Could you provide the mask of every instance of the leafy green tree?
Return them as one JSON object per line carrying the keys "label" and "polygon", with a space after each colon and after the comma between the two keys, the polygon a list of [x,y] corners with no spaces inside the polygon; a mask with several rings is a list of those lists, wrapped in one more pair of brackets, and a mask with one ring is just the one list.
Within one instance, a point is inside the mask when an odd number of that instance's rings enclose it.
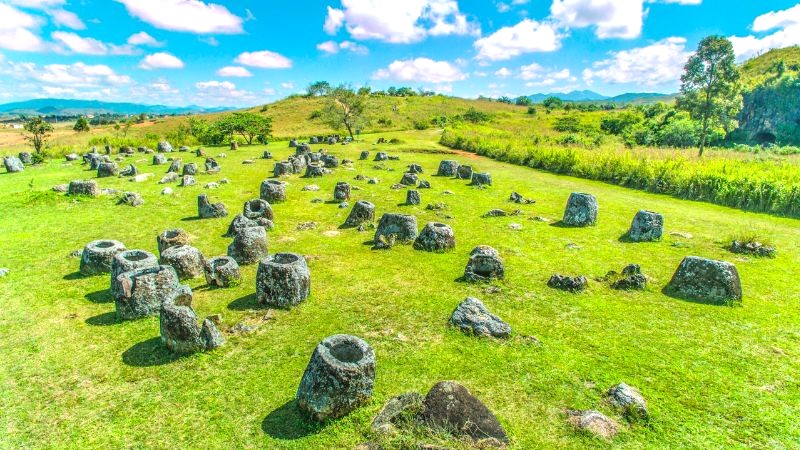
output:
{"label": "leafy green tree", "polygon": [[317,81],[310,84],[307,88],[307,93],[308,97],[319,96],[324,96],[328,94],[331,90],[331,85],[326,81]]}
{"label": "leafy green tree", "polygon": [[372,94],[372,88],[368,86],[364,86],[360,88],[359,88],[357,94],[363,96],[368,96]]}
{"label": "leafy green tree", "polygon": [[511,98],[507,96],[503,96],[497,99],[498,102],[508,104],[512,104],[513,102]]}
{"label": "leafy green tree", "polygon": [[518,106],[528,106],[532,105],[532,101],[529,97],[525,96],[518,96],[514,101],[514,103]]}
{"label": "leafy green tree", "polygon": [[685,148],[691,147],[697,144],[698,140],[698,128],[696,123],[688,118],[682,118],[673,121],[666,125],[662,130],[659,136],[659,143],[663,146]]}
{"label": "leafy green tree", "polygon": [[637,112],[631,111],[627,111],[617,114],[610,114],[603,117],[600,123],[600,129],[610,134],[617,135],[623,134],[629,128],[639,123],[643,120],[642,116]]}
{"label": "leafy green tree", "polygon": [[492,118],[489,114],[478,110],[471,106],[465,113],[461,115],[461,118],[466,121],[476,124],[489,121]]}
{"label": "leafy green tree", "polygon": [[332,89],[326,99],[322,112],[321,118],[324,123],[334,129],[346,128],[351,138],[355,138],[354,134],[354,130],[362,126],[365,122],[365,115],[368,105],[368,96],[360,95],[349,85],[343,84],[337,87]]}
{"label": "leafy green tree", "polygon": [[271,118],[266,117],[255,113],[247,112],[236,112],[219,120],[215,124],[216,132],[223,134],[233,141],[234,135],[240,135],[248,145],[252,144],[254,140],[262,141],[271,136],[272,130]]}
{"label": "leafy green tree", "polygon": [[543,106],[548,110],[558,109],[562,107],[563,106],[563,102],[560,98],[553,96],[546,98],[542,103]]}
{"label": "leafy green tree", "polygon": [[702,156],[710,133],[715,128],[733,129],[736,124],[735,118],[742,107],[741,89],[739,83],[740,75],[736,62],[732,44],[727,38],[720,36],[709,36],[701,41],[695,54],[690,57],[684,68],[685,72],[681,78],[680,96],[677,101],[678,109],[689,112],[692,118],[700,123],[699,136],[699,155]]}
{"label": "leafy green tree", "polygon": [[53,131],[53,126],[48,122],[47,122],[40,117],[35,117],[28,120],[24,123],[24,129],[26,133],[25,139],[31,142],[36,153],[39,154],[43,151],[48,138]]}
{"label": "leafy green tree", "polygon": [[80,116],[76,121],[74,125],[73,130],[80,133],[81,132],[86,132],[90,131],[90,128],[89,123],[86,117],[84,116]]}
{"label": "leafy green tree", "polygon": [[553,127],[556,131],[572,133],[576,133],[580,131],[581,125],[580,121],[578,117],[573,115],[556,118]]}
{"label": "leafy green tree", "polygon": [[537,114],[537,110],[535,106],[531,105],[529,106],[528,107],[527,114],[534,116]]}

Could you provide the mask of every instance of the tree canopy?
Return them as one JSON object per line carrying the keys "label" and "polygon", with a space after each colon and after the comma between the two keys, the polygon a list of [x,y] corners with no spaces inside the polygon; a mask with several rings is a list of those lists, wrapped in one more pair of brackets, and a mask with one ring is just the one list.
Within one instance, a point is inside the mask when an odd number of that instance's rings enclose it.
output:
{"label": "tree canopy", "polygon": [[86,132],[90,131],[90,128],[89,123],[85,116],[80,116],[76,121],[75,126],[74,124],[73,130],[80,133],[81,132]]}
{"label": "tree canopy", "polygon": [[323,122],[335,130],[344,127],[352,138],[354,138],[354,131],[365,124],[365,114],[367,109],[368,97],[364,95],[359,95],[351,86],[343,84],[331,90],[327,96],[326,101],[320,116]]}
{"label": "tree canopy", "polygon": [[40,117],[35,117],[25,121],[24,128],[26,134],[25,138],[32,143],[36,153],[41,153],[45,146],[47,139],[53,131],[53,126]]}

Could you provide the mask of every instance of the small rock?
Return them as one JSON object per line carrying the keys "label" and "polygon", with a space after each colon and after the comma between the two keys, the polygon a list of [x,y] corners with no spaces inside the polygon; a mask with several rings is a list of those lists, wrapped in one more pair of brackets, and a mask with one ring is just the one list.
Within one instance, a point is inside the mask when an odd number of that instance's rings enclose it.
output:
{"label": "small rock", "polygon": [[478,398],[473,395],[464,387],[454,381],[442,381],[433,386],[426,396],[423,402],[423,411],[420,416],[423,422],[435,428],[450,432],[457,436],[469,436],[474,442],[489,438],[494,438],[503,443],[508,443],[507,434],[496,417]]}
{"label": "small rock", "polygon": [[61,184],[53,186],[52,190],[55,192],[62,193],[66,193],[68,190],[68,185],[66,184]]}
{"label": "small rock", "polygon": [[118,202],[118,204],[122,204],[134,207],[140,206],[144,204],[144,201],[140,194],[133,192],[125,192],[122,196]]}
{"label": "small rock", "polygon": [[586,411],[568,411],[568,421],[578,429],[582,431],[588,432],[604,439],[612,439],[618,432],[619,426],[616,422],[599,412],[591,409]]}
{"label": "small rock", "polygon": [[399,426],[401,428],[407,425],[412,425],[416,416],[423,410],[423,396],[415,392],[409,392],[389,399],[373,420],[371,426],[375,432],[383,434],[393,434]]}
{"label": "small rock", "polygon": [[316,185],[312,184],[313,185],[307,185],[305,186],[301,189],[302,191],[315,192],[320,190],[320,187]]}
{"label": "small rock", "polygon": [[158,183],[160,184],[164,184],[176,182],[178,180],[179,176],[178,174],[174,172],[170,172],[161,179]]}
{"label": "small rock", "polygon": [[483,215],[482,217],[486,218],[495,217],[503,217],[508,215],[504,210],[500,209],[493,209]]}
{"label": "small rock", "polygon": [[508,338],[511,333],[511,327],[505,322],[497,316],[491,313],[479,299],[470,297],[461,302],[452,314],[450,320],[450,324],[458,328],[465,333],[485,337]]}
{"label": "small rock", "polygon": [[520,224],[516,223],[512,223],[508,225],[509,229],[516,231],[519,231],[523,229],[523,226]]}
{"label": "small rock", "polygon": [[296,231],[303,231],[312,230],[317,228],[317,223],[312,221],[307,221],[309,222],[303,222],[297,225],[296,229],[298,230]]}
{"label": "small rock", "polygon": [[169,187],[165,187],[161,192],[161,195],[172,195],[173,193],[173,189]]}
{"label": "small rock", "polygon": [[8,275],[10,272],[11,271],[7,268],[0,268],[0,277],[4,277]]}
{"label": "small rock", "polygon": [[584,276],[571,277],[555,274],[549,279],[548,284],[549,287],[574,293],[582,291],[586,288],[588,281]]}
{"label": "small rock", "polygon": [[649,419],[649,414],[645,400],[638,390],[624,383],[620,383],[610,388],[606,394],[606,398],[613,407],[630,422],[636,422],[640,421],[645,422]]}

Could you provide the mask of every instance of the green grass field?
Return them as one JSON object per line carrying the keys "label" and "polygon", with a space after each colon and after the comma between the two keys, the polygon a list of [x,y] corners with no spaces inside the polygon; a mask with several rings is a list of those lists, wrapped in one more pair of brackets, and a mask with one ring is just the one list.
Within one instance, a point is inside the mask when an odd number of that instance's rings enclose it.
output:
{"label": "green grass field", "polygon": [[[0,282],[0,330],[0,448],[351,448],[361,442],[376,441],[388,448],[408,448],[423,442],[461,448],[467,444],[437,436],[403,434],[391,439],[371,434],[370,420],[389,397],[412,390],[424,393],[438,380],[457,380],[493,409],[511,437],[510,448],[793,448],[798,444],[800,317],[796,304],[800,231],[797,220],[752,213],[546,173],[440,147],[437,131],[381,134],[402,139],[405,144],[378,148],[402,158],[375,169],[373,161],[360,161],[321,179],[288,178],[288,202],[275,205],[276,229],[269,234],[270,253],[292,251],[307,255],[312,275],[312,297],[291,311],[262,310],[255,301],[255,265],[243,269],[243,284],[233,289],[208,290],[201,279],[190,281],[198,317],[221,312],[224,331],[240,322],[257,327],[251,334],[226,334],[227,344],[213,352],[176,359],[160,346],[158,318],[117,323],[107,276],[77,277],[79,260],[68,255],[96,238],[119,239],[128,247],[156,252],[156,236],[168,227],[188,230],[193,244],[210,257],[224,254],[230,239],[221,237],[245,201],[258,196],[260,182],[271,175],[272,161],[258,159],[254,165],[242,165],[241,160],[258,157],[265,147],[208,150],[210,155],[226,152],[220,175],[199,175],[197,187],[174,187],[174,196],[162,196],[157,181],[168,167],[150,165],[150,158],[140,154],[128,159],[155,176],[145,183],[100,178],[100,186],[142,193],[146,203],[138,209],[115,204],[115,198],[75,199],[51,191],[52,185],[95,176],[81,165],[52,160],[18,174],[0,174],[0,266],[11,270]],[[351,333],[367,340],[378,356],[373,401],[349,416],[320,427],[304,421],[292,401],[311,352],[321,339],[335,333]],[[430,254],[402,246],[379,252],[366,245],[373,233],[338,229],[350,210],[311,199],[330,200],[336,181],[347,181],[361,188],[353,197],[374,202],[378,211],[416,214],[420,225],[439,220],[454,227],[458,247],[450,253]],[[686,254],[733,261],[740,271],[745,295],[742,307],[715,306],[669,298],[660,292]],[[650,405],[651,426],[625,427],[612,444],[579,432],[567,424],[564,410],[596,408],[614,414],[599,402],[606,388],[623,381],[640,389]],[[515,330],[509,341],[468,337],[446,325],[452,310],[467,296],[476,296]],[[616,292],[594,280],[585,293],[575,295],[552,290],[545,283],[553,273],[599,277],[632,262],[640,264],[650,283],[646,292]],[[487,294],[487,285],[458,283],[471,249],[480,243],[495,246],[506,260],[507,277],[499,293]],[[599,225],[585,229],[560,228],[533,218],[560,219],[569,193],[592,192],[601,203]],[[662,243],[632,244],[620,240],[639,208],[664,213],[667,233]],[[466,186],[466,182],[433,176],[441,159],[456,159],[493,174],[494,186],[484,190]],[[401,206],[406,191],[391,189],[409,163],[421,163],[433,189],[421,190],[422,207]],[[726,251],[729,238],[756,232],[779,248],[776,259],[747,258]],[[232,215],[226,219],[196,220],[196,198],[205,183],[227,177],[232,182],[208,194],[226,203]],[[329,147],[330,153],[355,160],[367,144]],[[522,209],[520,217],[480,218],[491,208]],[[537,201],[536,205],[516,205],[507,200],[513,190]],[[293,153],[283,141],[268,146],[278,159]],[[358,173],[382,180],[377,186],[353,180]],[[446,202],[446,211],[426,211],[426,203]],[[316,221],[315,230],[297,231],[298,223]],[[302,186],[313,183],[323,188],[318,192],[301,192]],[[671,236],[670,232],[691,233],[691,239]],[[184,162],[203,160],[183,152]],[[534,345],[524,336],[536,336],[543,345]],[[522,224],[522,231],[510,230],[510,223]]]}

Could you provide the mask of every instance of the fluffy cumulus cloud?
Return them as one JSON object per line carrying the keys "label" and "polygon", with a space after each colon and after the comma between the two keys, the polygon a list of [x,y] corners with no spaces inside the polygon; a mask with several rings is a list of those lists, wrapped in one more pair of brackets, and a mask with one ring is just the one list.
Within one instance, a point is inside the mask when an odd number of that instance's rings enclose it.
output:
{"label": "fluffy cumulus cloud", "polygon": [[57,31],[51,34],[53,41],[66,47],[70,52],[74,53],[92,55],[104,55],[109,53],[109,48],[105,43],[93,38],[82,37],[74,33]]}
{"label": "fluffy cumulus cloud", "polygon": [[407,82],[424,82],[437,84],[441,84],[464,80],[468,77],[455,65],[445,61],[435,61],[428,58],[418,58],[409,60],[397,60],[391,63],[387,68],[376,71],[373,75],[373,79],[389,79]]}
{"label": "fluffy cumulus cloud", "polygon": [[252,73],[244,67],[238,66],[227,66],[222,68],[221,68],[216,72],[218,76],[225,77],[251,77]]}
{"label": "fluffy cumulus cloud", "polygon": [[40,51],[45,50],[46,46],[42,39],[38,35],[38,27],[42,24],[39,18],[24,12],[8,4],[0,3],[0,48],[17,51]]}
{"label": "fluffy cumulus cloud", "polygon": [[553,69],[545,68],[538,64],[535,63],[520,67],[518,78],[526,81],[525,87],[550,87],[558,84],[573,83],[577,81],[577,77],[573,76],[569,69]]}
{"label": "fluffy cumulus cloud", "polygon": [[105,87],[118,87],[131,84],[132,80],[127,76],[118,74],[107,65],[90,65],[80,62],[72,64],[49,64],[41,67],[34,63],[21,62],[23,63],[9,62],[3,69],[2,73],[21,81],[34,81],[40,83],[43,87],[58,87],[76,90],[81,88],[95,90]]}
{"label": "fluffy cumulus cloud", "polygon": [[512,75],[512,73],[508,68],[504,67],[503,67],[495,71],[494,75],[499,78],[506,78]]}
{"label": "fluffy cumulus cloud", "polygon": [[479,60],[492,61],[506,60],[523,54],[537,52],[551,52],[559,49],[561,45],[561,40],[564,36],[558,29],[556,24],[549,22],[539,22],[534,20],[526,19],[513,26],[504,27],[492,34],[476,41],[474,45]]}
{"label": "fluffy cumulus cloud", "polygon": [[266,50],[262,51],[250,52],[241,53],[235,60],[235,63],[251,67],[270,69],[284,69],[292,67],[292,61],[286,57],[278,53]]}
{"label": "fluffy cumulus cloud", "polygon": [[222,81],[212,80],[195,83],[196,91],[194,95],[194,101],[211,106],[251,103],[256,101],[256,96],[250,91],[238,88],[234,83],[227,81]]}
{"label": "fluffy cumulus cloud", "polygon": [[747,36],[734,36],[730,38],[737,56],[741,60],[747,59],[772,49],[800,45],[800,3],[792,8],[770,12],[757,17],[750,28],[755,33]]}
{"label": "fluffy cumulus cloud", "polygon": [[85,24],[82,21],[75,13],[61,9],[56,9],[47,12],[55,25],[77,30],[82,30],[86,28]]}
{"label": "fluffy cumulus cloud", "polygon": [[410,0],[398,1],[372,0],[341,0],[341,8],[328,7],[328,12],[323,29],[330,34],[336,34],[343,26],[355,40],[376,40],[392,43],[411,43],[418,42],[429,36],[456,35],[478,35],[480,31],[479,25],[460,12],[457,1],[453,0]]}
{"label": "fluffy cumulus cloud", "polygon": [[127,41],[128,44],[136,46],[145,46],[158,47],[163,45],[163,44],[147,33],[142,31],[134,34],[129,37]]}
{"label": "fluffy cumulus cloud", "polygon": [[633,39],[640,36],[642,31],[644,9],[642,0],[553,0],[551,7],[551,16],[565,27],[581,28],[590,27],[595,27],[595,33],[600,39],[613,38]]}
{"label": "fluffy cumulus cloud", "polygon": [[683,71],[683,67],[692,53],[686,49],[686,39],[678,37],[672,37],[654,43],[648,46],[611,53],[610,58],[594,63],[591,69],[584,70],[583,77],[586,84],[591,84],[594,79],[599,79],[610,84],[618,84],[635,83],[649,87],[662,85],[677,84]]}
{"label": "fluffy cumulus cloud", "polygon": [[163,52],[159,52],[146,56],[140,63],[139,67],[146,70],[165,69],[181,69],[186,65],[180,59],[169,53]]}
{"label": "fluffy cumulus cloud", "polygon": [[130,15],[160,29],[201,34],[236,34],[243,33],[243,19],[233,14],[223,5],[194,0],[115,0],[124,5]]}
{"label": "fluffy cumulus cloud", "polygon": [[366,47],[357,43],[350,41],[345,41],[338,43],[335,41],[326,41],[317,45],[317,49],[322,52],[330,55],[339,53],[341,51],[346,51],[361,55],[367,55],[369,52]]}

